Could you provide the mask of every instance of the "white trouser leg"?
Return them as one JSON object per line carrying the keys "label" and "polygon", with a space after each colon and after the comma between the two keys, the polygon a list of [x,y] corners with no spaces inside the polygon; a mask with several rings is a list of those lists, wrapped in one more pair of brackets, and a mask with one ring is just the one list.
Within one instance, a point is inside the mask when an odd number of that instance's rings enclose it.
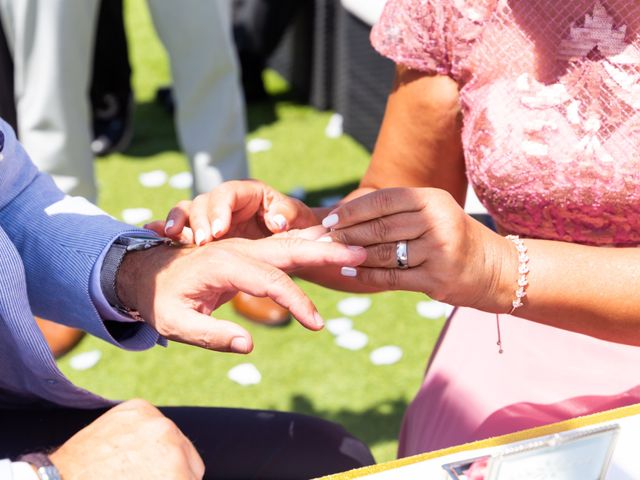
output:
{"label": "white trouser leg", "polygon": [[40,169],[51,174],[60,188],[71,195],[82,195],[95,203],[96,193],[92,153],[90,147],[90,111],[88,93],[93,53],[98,0],[0,0],[0,6],[7,39],[14,59],[15,73],[15,90],[19,132],[22,143]]}
{"label": "white trouser leg", "polygon": [[192,163],[194,174],[194,193],[207,192],[223,181],[248,177],[248,171],[244,139],[246,131],[244,105],[240,85],[238,63],[231,38],[230,0],[148,0],[150,9],[157,31],[169,53],[177,111],[177,127],[180,143]]}

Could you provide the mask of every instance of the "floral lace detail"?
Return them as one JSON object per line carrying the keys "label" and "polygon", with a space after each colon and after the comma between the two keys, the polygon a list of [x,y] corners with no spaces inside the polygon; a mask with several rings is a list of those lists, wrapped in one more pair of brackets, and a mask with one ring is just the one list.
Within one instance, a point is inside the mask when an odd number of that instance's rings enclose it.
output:
{"label": "floral lace detail", "polygon": [[[552,0],[422,0],[391,0],[372,38],[377,49],[400,63],[407,57],[404,47],[410,47],[413,68],[449,74],[460,82],[464,118],[463,139],[468,176],[478,195],[503,230],[526,236],[601,245],[640,245],[640,37],[640,3],[620,0],[574,0],[562,3]],[[403,23],[398,23],[397,11],[412,7],[411,26],[413,37],[403,45],[385,43],[385,25],[392,25],[398,35],[407,31]],[[434,23],[421,17],[437,12],[450,15]],[[436,23],[442,30],[434,33]]]}

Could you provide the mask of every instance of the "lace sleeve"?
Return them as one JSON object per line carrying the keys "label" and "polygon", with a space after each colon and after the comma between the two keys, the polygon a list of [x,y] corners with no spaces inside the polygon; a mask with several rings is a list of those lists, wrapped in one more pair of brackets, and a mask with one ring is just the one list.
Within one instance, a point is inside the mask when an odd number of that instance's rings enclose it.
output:
{"label": "lace sleeve", "polygon": [[473,0],[469,1],[451,0],[388,0],[379,21],[372,30],[371,39],[374,48],[381,54],[406,67],[424,72],[450,76],[459,82],[463,74],[461,65],[470,46],[480,34],[486,17],[490,11],[491,0]]}
{"label": "lace sleeve", "polygon": [[379,22],[374,26],[371,36],[371,40],[374,47],[379,53],[391,59],[396,63],[416,70],[446,75],[451,73],[450,57],[447,46],[446,32],[449,19],[445,1],[429,0],[389,0],[386,4]]}

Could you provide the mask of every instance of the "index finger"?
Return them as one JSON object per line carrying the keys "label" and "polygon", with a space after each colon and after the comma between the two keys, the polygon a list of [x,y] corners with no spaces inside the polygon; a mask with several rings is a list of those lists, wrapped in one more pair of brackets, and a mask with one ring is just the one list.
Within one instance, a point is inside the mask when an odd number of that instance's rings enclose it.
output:
{"label": "index finger", "polygon": [[329,266],[358,266],[366,260],[366,250],[359,246],[349,246],[336,242],[324,242],[309,240],[300,237],[302,231],[289,234],[281,234],[276,237],[271,237],[236,245],[235,248],[241,250],[244,255],[269,264],[288,272],[301,268]]}
{"label": "index finger", "polygon": [[343,228],[361,223],[385,216],[403,212],[419,211],[424,207],[424,203],[416,188],[389,188],[375,191],[362,196],[341,205],[332,211],[328,216],[323,219],[322,224],[325,228]]}

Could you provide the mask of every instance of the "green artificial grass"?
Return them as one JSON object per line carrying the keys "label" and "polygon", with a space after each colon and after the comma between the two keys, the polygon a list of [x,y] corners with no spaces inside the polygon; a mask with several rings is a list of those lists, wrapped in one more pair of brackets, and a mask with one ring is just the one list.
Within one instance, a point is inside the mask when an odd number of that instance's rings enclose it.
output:
{"label": "green artificial grass", "polygon": [[[279,328],[266,328],[243,321],[227,306],[220,308],[214,316],[239,322],[254,335],[255,351],[249,356],[216,353],[173,343],[166,349],[159,347],[140,353],[125,352],[94,338],[85,338],[76,350],[59,362],[62,369],[74,382],[99,394],[116,399],[143,397],[158,405],[224,406],[287,410],[316,415],[339,422],[369,445],[378,461],[386,461],[395,457],[398,431],[403,413],[420,384],[426,362],[444,321],[427,320],[416,313],[416,303],[425,296],[409,293],[386,293],[369,296],[374,300],[371,309],[354,319],[355,327],[370,336],[368,346],[356,352],[339,348],[327,331],[312,333],[295,323]],[[140,173],[160,169],[172,174],[188,170],[187,161],[179,150],[172,121],[153,101],[156,88],[171,83],[165,52],[155,34],[144,2],[126,2],[126,21],[134,70],[133,82],[137,99],[134,142],[126,153],[97,160],[96,165],[100,188],[100,206],[119,219],[123,208],[150,207],[155,217],[163,217],[176,202],[189,196],[189,191],[172,189],[168,185],[158,188],[143,188],[137,179]],[[272,141],[272,150],[250,155],[252,175],[285,192],[297,187],[303,187],[314,204],[325,196],[348,191],[355,185],[367,166],[369,154],[350,138],[329,139],[323,133],[331,114],[294,102],[283,80],[269,72],[265,77],[273,101],[249,108],[249,138],[263,138]],[[336,307],[337,301],[350,296],[300,281],[326,320],[341,316]],[[243,388],[227,378],[228,369],[243,362],[252,362],[262,374],[261,384]],[[373,366],[368,357],[373,349],[387,345],[399,345],[405,354],[398,363],[388,366]],[[84,372],[71,369],[69,361],[74,354],[95,349],[102,351],[102,360],[94,367]]]}

